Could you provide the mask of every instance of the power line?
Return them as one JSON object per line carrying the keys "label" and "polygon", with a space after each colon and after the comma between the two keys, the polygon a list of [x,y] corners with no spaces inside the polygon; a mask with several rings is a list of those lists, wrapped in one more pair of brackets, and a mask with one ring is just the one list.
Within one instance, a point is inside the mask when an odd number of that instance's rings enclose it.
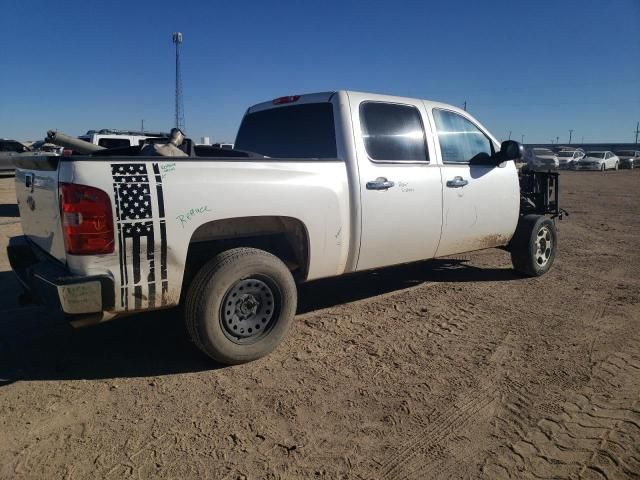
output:
{"label": "power line", "polygon": [[525,106],[529,107],[536,106],[556,106],[565,105],[569,106],[574,105],[578,106],[583,105],[627,105],[631,103],[640,103],[640,99],[633,100],[617,99],[619,100],[599,101],[587,101],[565,102],[566,101],[558,102],[522,102],[514,103],[512,102],[501,104],[493,102],[487,103],[479,102],[481,103],[474,102],[474,106],[490,106],[494,108],[511,108],[515,106]]}
{"label": "power line", "polygon": [[512,91],[535,90],[552,90],[564,87],[574,89],[577,87],[583,87],[603,85],[612,88],[619,86],[633,84],[640,84],[640,78],[632,79],[614,82],[608,81],[572,82],[551,83],[547,82],[538,84],[526,85],[519,84],[516,86],[499,86],[494,84],[494,86],[490,88],[483,88],[482,92],[495,91],[499,91],[503,92]]}

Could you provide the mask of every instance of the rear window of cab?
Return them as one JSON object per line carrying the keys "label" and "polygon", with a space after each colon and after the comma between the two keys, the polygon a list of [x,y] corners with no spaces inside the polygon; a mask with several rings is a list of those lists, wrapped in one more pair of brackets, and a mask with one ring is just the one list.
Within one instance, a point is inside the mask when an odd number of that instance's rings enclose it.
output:
{"label": "rear window of cab", "polygon": [[337,158],[337,153],[333,107],[330,102],[293,105],[263,110],[247,114],[243,119],[238,132],[235,144],[235,149],[253,152],[270,157],[308,159],[333,159]]}

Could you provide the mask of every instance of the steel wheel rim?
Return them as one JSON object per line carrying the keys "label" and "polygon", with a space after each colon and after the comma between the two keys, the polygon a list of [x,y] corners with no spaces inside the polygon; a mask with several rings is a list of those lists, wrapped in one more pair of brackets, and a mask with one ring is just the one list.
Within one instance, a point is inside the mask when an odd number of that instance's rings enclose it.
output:
{"label": "steel wheel rim", "polygon": [[544,267],[549,261],[553,247],[553,241],[551,231],[548,226],[543,226],[538,231],[535,244],[536,245],[535,260],[539,267]]}
{"label": "steel wheel rim", "polygon": [[278,317],[281,300],[279,290],[273,281],[267,277],[257,275],[239,280],[231,286],[225,295],[220,310],[220,323],[225,336],[234,343],[241,344],[253,344],[272,330]]}

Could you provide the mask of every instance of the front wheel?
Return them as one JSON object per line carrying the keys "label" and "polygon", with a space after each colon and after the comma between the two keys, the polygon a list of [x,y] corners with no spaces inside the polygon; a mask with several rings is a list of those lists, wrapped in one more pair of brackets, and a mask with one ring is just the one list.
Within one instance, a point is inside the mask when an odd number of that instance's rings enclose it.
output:
{"label": "front wheel", "polygon": [[509,245],[512,263],[515,270],[527,276],[541,276],[550,269],[554,261],[558,244],[555,224],[551,219],[538,215],[527,215],[520,218],[516,231]]}
{"label": "front wheel", "polygon": [[605,172],[605,166],[604,162],[601,166],[600,170],[601,172]]}
{"label": "front wheel", "polygon": [[219,254],[202,267],[189,287],[185,298],[184,317],[190,336],[196,345],[211,358],[223,364],[240,364],[263,357],[275,349],[287,335],[297,308],[297,292],[295,283],[290,271],[282,261],[268,252],[251,248],[235,248]]}

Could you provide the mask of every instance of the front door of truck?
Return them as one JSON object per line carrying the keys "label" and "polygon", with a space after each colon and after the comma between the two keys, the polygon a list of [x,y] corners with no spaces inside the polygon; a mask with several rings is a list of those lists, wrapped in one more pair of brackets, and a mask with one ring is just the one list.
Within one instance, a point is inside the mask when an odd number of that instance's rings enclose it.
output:
{"label": "front door of truck", "polygon": [[507,244],[516,227],[519,210],[519,187],[514,162],[505,162],[498,166],[485,163],[486,159],[494,153],[496,146],[483,129],[461,113],[443,109],[433,108],[432,113],[442,167],[443,189],[443,222],[441,239],[436,255],[442,256],[499,246]]}
{"label": "front door of truck", "polygon": [[349,93],[354,128],[360,183],[361,217],[361,242],[356,270],[362,270],[430,258],[435,255],[440,237],[442,218],[442,185],[439,166],[434,162],[434,146],[424,108],[420,101],[400,100],[396,103],[381,100],[374,102],[375,97]]}

